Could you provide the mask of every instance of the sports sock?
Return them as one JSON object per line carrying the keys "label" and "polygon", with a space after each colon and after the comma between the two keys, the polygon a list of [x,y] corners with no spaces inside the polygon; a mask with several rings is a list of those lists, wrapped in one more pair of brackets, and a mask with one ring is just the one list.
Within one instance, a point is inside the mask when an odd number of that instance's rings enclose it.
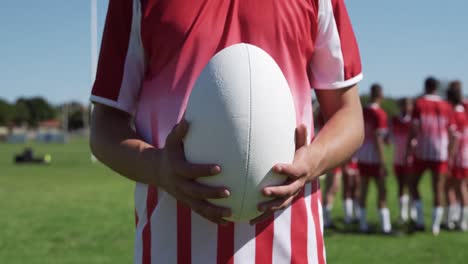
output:
{"label": "sports sock", "polygon": [[416,212],[416,224],[419,226],[424,226],[424,222],[423,207],[422,202],[420,200],[416,200],[413,202]]}
{"label": "sports sock", "polygon": [[404,222],[406,222],[408,219],[408,215],[409,199],[408,195],[404,195],[400,197],[400,219]]}
{"label": "sports sock", "polygon": [[353,200],[354,216],[355,219],[360,219],[361,215],[361,208],[360,204],[358,200]]}
{"label": "sports sock", "polygon": [[344,200],[344,220],[345,224],[347,224],[351,223],[353,214],[353,200],[348,198]]}
{"label": "sports sock", "polygon": [[388,208],[381,208],[380,210],[379,208],[379,213],[382,230],[382,231],[386,233],[390,232],[392,228],[390,218],[390,212]]}
{"label": "sports sock", "polygon": [[460,203],[458,201],[455,206],[454,219],[455,222],[460,222],[462,218],[462,213],[463,209]]}
{"label": "sports sock", "polygon": [[447,216],[447,227],[450,229],[454,229],[455,227],[456,221],[457,223],[457,218],[459,218],[457,215],[457,206],[455,205],[451,205],[448,207]]}
{"label": "sports sock", "polygon": [[438,235],[440,231],[440,225],[443,217],[443,213],[444,213],[443,207],[437,207],[433,209],[432,229],[434,235]]}
{"label": "sports sock", "polygon": [[462,211],[462,215],[460,223],[460,229],[463,231],[468,231],[468,207],[464,207]]}
{"label": "sports sock", "polygon": [[360,231],[367,232],[368,230],[367,217],[366,210],[365,208],[361,208],[360,221]]}

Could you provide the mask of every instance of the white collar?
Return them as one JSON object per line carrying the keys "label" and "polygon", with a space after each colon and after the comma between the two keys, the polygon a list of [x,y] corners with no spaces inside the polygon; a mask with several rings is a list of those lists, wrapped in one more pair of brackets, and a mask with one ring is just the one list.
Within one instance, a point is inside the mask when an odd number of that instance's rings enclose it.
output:
{"label": "white collar", "polygon": [[376,109],[380,108],[380,105],[379,104],[374,102],[375,103],[370,103],[369,106],[371,108]]}
{"label": "white collar", "polygon": [[441,101],[442,99],[439,95],[433,94],[426,94],[422,96],[424,97],[424,98],[428,100],[435,101]]}
{"label": "white collar", "polygon": [[465,108],[461,105],[459,104],[454,107],[454,108],[456,112],[465,112]]}
{"label": "white collar", "polygon": [[405,122],[409,122],[411,120],[411,116],[407,114],[403,116],[401,114],[400,116],[400,120]]}

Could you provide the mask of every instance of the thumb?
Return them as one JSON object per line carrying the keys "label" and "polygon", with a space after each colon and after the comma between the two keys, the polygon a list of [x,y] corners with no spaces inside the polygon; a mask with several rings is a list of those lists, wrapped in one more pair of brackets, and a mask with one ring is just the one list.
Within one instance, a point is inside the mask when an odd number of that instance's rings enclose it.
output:
{"label": "thumb", "polygon": [[307,128],[303,123],[296,128],[295,134],[295,138],[296,150],[302,147],[307,145]]}

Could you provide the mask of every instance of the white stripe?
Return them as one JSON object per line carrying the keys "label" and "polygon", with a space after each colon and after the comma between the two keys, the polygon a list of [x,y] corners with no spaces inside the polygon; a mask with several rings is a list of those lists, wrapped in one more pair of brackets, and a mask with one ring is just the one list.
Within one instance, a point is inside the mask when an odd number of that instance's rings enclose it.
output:
{"label": "white stripe", "polygon": [[135,208],[138,218],[138,222],[135,233],[134,252],[134,263],[137,264],[141,263],[142,259],[143,239],[143,234],[142,236],[143,229],[147,222],[146,211],[146,206],[147,186],[146,184],[136,183],[134,197],[135,204]]}
{"label": "white stripe", "polygon": [[191,226],[192,234],[191,243],[192,263],[216,263],[217,257],[217,231],[218,227],[214,224],[203,218],[196,213],[192,212],[192,221]]}
{"label": "white stripe", "polygon": [[311,193],[312,187],[310,183],[305,185],[305,199],[307,211],[307,236],[308,246],[307,250],[308,256],[308,263],[313,264],[318,263],[317,244],[314,220],[312,213],[311,201],[312,196]]}
{"label": "white stripe", "polygon": [[247,223],[236,223],[234,233],[234,264],[255,264],[255,251],[256,247],[255,240],[256,230],[255,226],[253,226]]}
{"label": "white stripe", "polygon": [[273,249],[272,264],[279,264],[290,263],[291,259],[291,206],[287,207],[287,208],[280,212],[275,213],[274,228]]}
{"label": "white stripe", "polygon": [[[344,60],[342,51],[341,42],[338,30],[333,11],[331,0],[319,0],[318,21],[318,30],[314,54],[311,62],[310,68],[313,75],[314,83],[312,84],[313,88],[320,89],[334,88],[331,86],[341,83],[345,81],[344,64]],[[362,79],[362,75],[354,77],[359,80]]]}
{"label": "white stripe", "polygon": [[[321,230],[322,238],[325,238],[323,237],[324,231],[323,214],[323,209],[322,204],[320,199],[317,199],[316,201],[318,204],[319,216],[320,226]],[[326,263],[326,252],[325,241],[323,241],[323,252],[324,260]]]}
{"label": "white stripe", "polygon": [[141,31],[140,27],[141,21],[141,10],[140,1],[133,1],[133,11],[131,31],[128,49],[124,68],[124,72],[119,96],[117,104],[122,106],[122,108],[127,109],[130,114],[134,114],[139,93],[143,80],[145,68],[145,62],[143,45],[141,39]]}
{"label": "white stripe", "polygon": [[151,217],[151,263],[155,264],[158,263],[176,263],[177,249],[177,207],[176,200],[165,192],[159,190],[158,197],[158,204]]}

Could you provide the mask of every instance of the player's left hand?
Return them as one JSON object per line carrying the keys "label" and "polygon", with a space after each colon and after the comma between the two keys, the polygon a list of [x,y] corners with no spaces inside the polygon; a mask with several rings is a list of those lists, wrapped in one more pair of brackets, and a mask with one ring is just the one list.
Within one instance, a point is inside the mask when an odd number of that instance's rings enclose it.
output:
{"label": "player's left hand", "polygon": [[250,224],[254,225],[267,219],[273,215],[275,211],[282,210],[289,206],[297,195],[303,188],[306,183],[312,179],[315,174],[314,169],[318,166],[309,160],[310,149],[308,149],[307,134],[307,129],[304,125],[300,125],[296,130],[296,150],[294,159],[292,164],[277,164],[272,168],[276,172],[287,176],[288,178],[284,185],[265,187],[262,194],[275,199],[258,204],[258,210],[264,213],[256,218],[251,220]]}

